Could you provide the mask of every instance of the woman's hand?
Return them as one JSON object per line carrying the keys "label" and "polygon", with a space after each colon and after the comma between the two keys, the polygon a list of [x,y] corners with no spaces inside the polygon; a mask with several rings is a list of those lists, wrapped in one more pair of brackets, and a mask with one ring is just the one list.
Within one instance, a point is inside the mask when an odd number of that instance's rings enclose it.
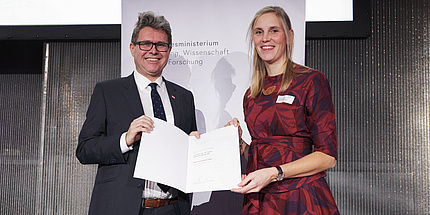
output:
{"label": "woman's hand", "polygon": [[242,133],[243,133],[241,128],[239,120],[236,118],[234,118],[228,122],[224,127],[230,126],[232,125],[236,127],[238,127],[239,136],[239,140],[243,139],[242,138]]}
{"label": "woman's hand", "polygon": [[269,167],[271,168],[266,168],[254,171],[247,175],[248,176],[243,175],[242,178],[242,182],[237,185],[241,188],[234,188],[230,190],[234,192],[246,194],[256,192],[258,192],[270,183],[276,181],[276,177],[278,173],[277,169],[274,167]]}
{"label": "woman's hand", "polygon": [[239,140],[239,144],[240,154],[243,155],[246,160],[248,159],[248,154],[249,148],[248,144],[243,141],[242,136],[243,131],[242,131],[239,120],[236,118],[234,118],[228,122],[224,127],[229,126],[233,126],[238,127]]}

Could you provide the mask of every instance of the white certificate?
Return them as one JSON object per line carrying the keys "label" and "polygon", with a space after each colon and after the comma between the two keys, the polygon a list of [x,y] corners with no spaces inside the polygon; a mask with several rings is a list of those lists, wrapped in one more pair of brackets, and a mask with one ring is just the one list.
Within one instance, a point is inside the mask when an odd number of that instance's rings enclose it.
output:
{"label": "white certificate", "polygon": [[135,178],[140,178],[162,183],[176,188],[186,193],[207,191],[228,190],[236,187],[241,180],[241,174],[238,132],[237,127],[231,126],[218,129],[201,135],[200,139],[192,137],[173,125],[164,121],[158,119],[154,119],[155,127],[151,134],[143,133],[138,154],[134,175]]}

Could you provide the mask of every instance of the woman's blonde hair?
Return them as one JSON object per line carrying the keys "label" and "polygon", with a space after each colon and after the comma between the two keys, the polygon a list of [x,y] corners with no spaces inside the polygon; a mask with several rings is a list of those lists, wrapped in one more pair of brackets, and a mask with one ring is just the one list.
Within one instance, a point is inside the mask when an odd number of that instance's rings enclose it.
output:
{"label": "woman's blonde hair", "polygon": [[279,19],[282,25],[283,30],[286,36],[286,49],[284,67],[283,77],[280,89],[279,89],[278,93],[285,91],[291,83],[294,76],[293,66],[296,64],[292,61],[293,41],[293,34],[289,31],[292,29],[291,22],[289,17],[284,10],[284,9],[278,6],[268,6],[259,10],[255,15],[253,19],[250,24],[247,35],[249,41],[250,53],[253,48],[253,66],[252,79],[250,89],[250,93],[249,97],[254,98],[260,94],[262,90],[264,80],[267,74],[267,70],[264,61],[260,57],[257,52],[256,48],[253,43],[253,33],[255,25],[257,21],[263,14],[270,13],[274,13]]}

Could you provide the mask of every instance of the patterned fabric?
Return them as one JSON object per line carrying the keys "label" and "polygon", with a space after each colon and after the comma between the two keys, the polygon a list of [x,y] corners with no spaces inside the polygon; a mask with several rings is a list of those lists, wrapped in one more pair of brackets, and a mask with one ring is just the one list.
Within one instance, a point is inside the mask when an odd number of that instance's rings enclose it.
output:
{"label": "patterned fabric", "polygon": [[[151,95],[152,103],[153,107],[154,117],[167,121],[163,105],[161,99],[161,98],[156,88],[158,87],[157,83],[150,83],[149,85],[151,88]],[[159,183],[157,183],[157,184],[163,192],[167,192],[170,188],[169,186]]]}
{"label": "patterned fabric", "polygon": [[[245,119],[252,138],[246,171],[247,174],[258,169],[280,165],[299,159],[315,151],[321,152],[337,158],[336,127],[334,109],[331,97],[329,82],[321,72],[301,66],[293,67],[298,73],[287,90],[278,94],[283,75],[265,78],[262,95],[255,98],[249,98],[250,90],[245,93],[243,104]],[[278,182],[271,183],[259,192],[245,195],[244,202],[243,214],[338,214],[337,207],[325,179],[325,172],[321,172],[311,176],[288,179]]]}

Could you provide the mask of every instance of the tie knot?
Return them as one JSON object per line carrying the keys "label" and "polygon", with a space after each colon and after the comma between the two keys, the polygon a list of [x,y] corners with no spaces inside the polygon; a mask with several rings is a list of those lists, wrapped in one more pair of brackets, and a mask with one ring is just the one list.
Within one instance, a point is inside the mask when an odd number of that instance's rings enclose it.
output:
{"label": "tie knot", "polygon": [[156,83],[150,83],[149,86],[153,89],[151,90],[156,90],[156,88],[158,84]]}

